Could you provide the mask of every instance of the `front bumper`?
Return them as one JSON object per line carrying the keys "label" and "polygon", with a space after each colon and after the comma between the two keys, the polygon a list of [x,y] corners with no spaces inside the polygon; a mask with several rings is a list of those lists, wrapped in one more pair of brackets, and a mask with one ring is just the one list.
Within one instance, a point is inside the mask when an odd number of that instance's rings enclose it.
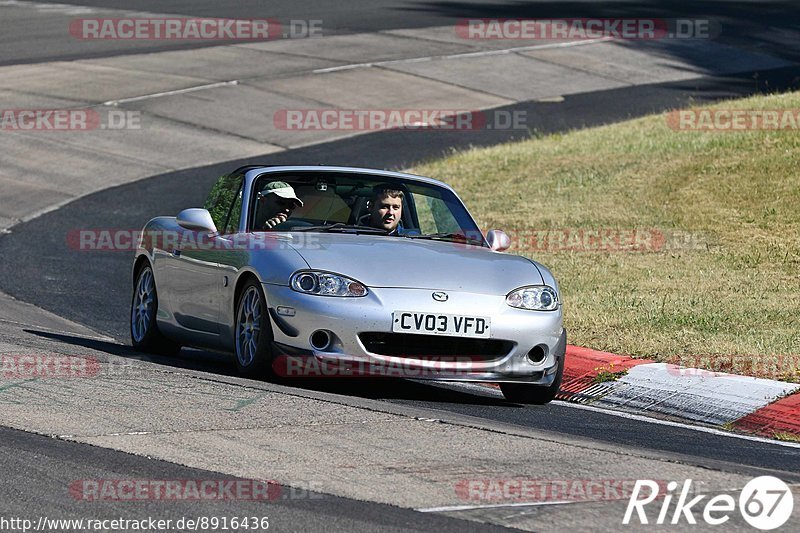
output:
{"label": "front bumper", "polygon": [[[365,375],[458,381],[519,382],[547,386],[552,384],[566,348],[566,335],[562,325],[562,311],[532,311],[512,308],[505,303],[505,297],[471,292],[448,291],[448,301],[440,302],[432,300],[432,289],[371,288],[368,296],[357,298],[326,297],[303,294],[284,286],[264,284],[264,290],[273,324],[275,346],[279,357],[291,356],[290,364],[296,364],[299,358],[313,359],[316,371],[304,374],[301,366],[283,367],[287,371],[295,368],[296,374],[288,373],[286,377],[307,377],[314,375],[333,377]],[[392,313],[397,310],[475,316],[488,316],[491,320],[491,339],[507,341],[504,353],[481,357],[471,355],[423,356],[416,354],[407,356],[383,355],[369,351],[359,335],[363,333],[392,333]],[[320,330],[328,331],[333,341],[324,350],[314,349],[311,338],[313,333]],[[537,345],[546,355],[535,363],[528,357],[528,353]]]}

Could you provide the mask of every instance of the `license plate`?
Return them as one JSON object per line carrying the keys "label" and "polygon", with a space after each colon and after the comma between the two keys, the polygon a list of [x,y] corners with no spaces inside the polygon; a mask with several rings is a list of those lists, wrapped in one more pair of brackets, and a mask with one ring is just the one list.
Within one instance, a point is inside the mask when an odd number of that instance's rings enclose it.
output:
{"label": "license plate", "polygon": [[479,338],[490,338],[490,319],[486,317],[466,316],[461,315],[424,313],[404,311],[394,311],[393,316],[393,322],[392,331],[400,333],[446,335]]}

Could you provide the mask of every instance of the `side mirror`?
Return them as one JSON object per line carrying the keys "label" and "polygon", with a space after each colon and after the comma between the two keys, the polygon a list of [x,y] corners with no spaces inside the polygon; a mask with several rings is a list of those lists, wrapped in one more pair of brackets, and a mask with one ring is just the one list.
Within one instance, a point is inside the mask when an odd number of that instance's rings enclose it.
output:
{"label": "side mirror", "polygon": [[491,250],[501,252],[506,250],[510,247],[511,243],[510,237],[504,232],[500,230],[490,230],[487,234],[486,238]]}
{"label": "side mirror", "polygon": [[176,217],[176,222],[182,227],[189,230],[212,233],[216,233],[217,229],[213,220],[210,214],[206,209],[196,208],[182,210]]}

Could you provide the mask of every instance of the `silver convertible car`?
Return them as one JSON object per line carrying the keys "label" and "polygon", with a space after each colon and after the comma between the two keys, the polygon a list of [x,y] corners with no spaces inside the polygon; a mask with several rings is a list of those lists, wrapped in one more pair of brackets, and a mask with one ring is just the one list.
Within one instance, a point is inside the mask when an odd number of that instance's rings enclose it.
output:
{"label": "silver convertible car", "polygon": [[218,179],[202,208],[185,209],[176,216],[150,219],[141,234],[133,266],[133,291],[130,320],[132,343],[137,350],[172,355],[185,345],[232,352],[241,375],[254,378],[373,376],[498,383],[505,397],[511,402],[541,404],[551,401],[557,394],[564,367],[566,342],[558,284],[548,269],[529,258],[503,253],[511,246],[508,235],[495,229],[484,235],[454,190],[446,184],[430,178],[389,171],[329,166],[244,166]]}

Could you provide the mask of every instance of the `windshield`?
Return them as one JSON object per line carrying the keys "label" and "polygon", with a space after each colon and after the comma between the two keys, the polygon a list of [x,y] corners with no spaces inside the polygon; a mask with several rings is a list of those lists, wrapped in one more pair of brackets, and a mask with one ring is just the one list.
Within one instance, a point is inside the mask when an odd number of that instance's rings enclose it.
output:
{"label": "windshield", "polygon": [[272,173],[260,176],[254,184],[248,226],[253,231],[279,231],[340,232],[464,242],[485,246],[485,242],[478,228],[462,203],[449,189],[400,178],[359,174],[311,173],[278,174]]}

